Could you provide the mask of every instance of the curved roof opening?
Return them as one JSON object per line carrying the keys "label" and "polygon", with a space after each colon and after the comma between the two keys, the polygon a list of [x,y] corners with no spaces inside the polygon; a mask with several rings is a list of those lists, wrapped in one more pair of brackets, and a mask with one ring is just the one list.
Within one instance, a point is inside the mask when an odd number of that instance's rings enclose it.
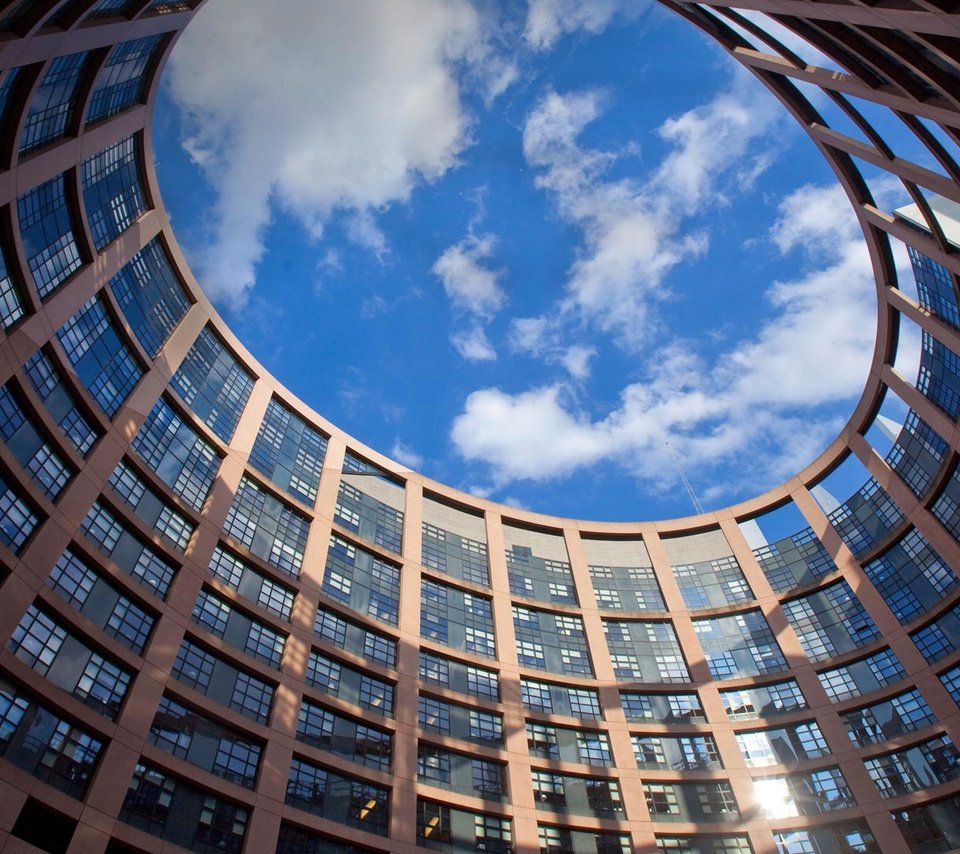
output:
{"label": "curved roof opening", "polygon": [[[776,485],[818,456],[841,431],[864,388],[876,336],[874,273],[856,216],[821,153],[760,82],[688,23],[659,5],[624,4],[620,11],[570,16],[536,3],[514,13],[470,3],[418,4],[418,13],[379,5],[297,3],[287,19],[255,3],[208,3],[171,54],[153,125],[158,175],[179,241],[204,288],[238,336],[276,377],[336,424],[409,468],[476,495],[556,515],[617,519],[682,516],[749,498]],[[884,210],[910,198],[890,185],[878,202]]]}

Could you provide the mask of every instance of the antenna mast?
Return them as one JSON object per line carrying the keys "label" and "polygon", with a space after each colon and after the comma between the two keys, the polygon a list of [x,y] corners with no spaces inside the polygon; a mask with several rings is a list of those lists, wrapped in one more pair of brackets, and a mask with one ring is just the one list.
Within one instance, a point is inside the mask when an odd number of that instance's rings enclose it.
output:
{"label": "antenna mast", "polygon": [[679,456],[676,452],[670,445],[668,440],[665,445],[669,451],[676,467],[683,485],[697,513],[702,514],[705,512],[703,507],[696,495],[688,478],[682,466]]}

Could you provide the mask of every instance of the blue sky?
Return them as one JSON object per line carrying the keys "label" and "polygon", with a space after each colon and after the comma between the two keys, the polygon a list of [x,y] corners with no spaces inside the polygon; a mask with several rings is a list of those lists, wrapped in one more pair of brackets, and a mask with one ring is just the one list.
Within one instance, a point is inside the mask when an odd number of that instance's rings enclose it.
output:
{"label": "blue sky", "polygon": [[836,434],[855,404],[868,367],[875,327],[872,275],[850,209],[817,151],[761,86],[687,24],[655,4],[610,1],[532,0],[527,3],[408,0],[402,3],[287,1],[278,8],[250,0],[210,0],[177,46],[162,88],[154,128],[160,185],[177,234],[199,279],[242,340],[289,388],[359,440],[438,480],[483,496],[554,514],[612,520],[688,515],[692,508],[675,469],[679,458],[705,507],[714,508],[765,490],[810,461]]}

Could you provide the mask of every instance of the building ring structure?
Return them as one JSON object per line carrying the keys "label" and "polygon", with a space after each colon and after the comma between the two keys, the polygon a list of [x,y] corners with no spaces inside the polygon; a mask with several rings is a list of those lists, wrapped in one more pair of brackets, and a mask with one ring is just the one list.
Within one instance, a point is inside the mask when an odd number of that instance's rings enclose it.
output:
{"label": "building ring structure", "polygon": [[[7,851],[283,851],[752,852],[945,851],[960,847],[960,430],[960,256],[948,214],[960,195],[960,18],[953,0],[759,0],[663,3],[719,42],[784,104],[828,160],[859,218],[877,279],[877,342],[865,390],[849,423],[820,458],[775,490],[724,510],[678,520],[613,524],[546,517],[483,501],[411,473],[346,435],[276,382],[217,316],[185,263],[162,205],[153,168],[150,121],[163,62],[199,4],[188,0],[12,0],[0,8],[0,435],[0,849]],[[825,513],[810,491],[852,454],[869,477],[850,499]],[[885,395],[896,395],[911,411],[889,454],[880,454],[866,437]],[[916,382],[892,367],[901,324],[918,326],[924,343]],[[877,173],[899,179],[914,205],[899,217],[878,207],[869,187]],[[795,535],[764,543],[753,526],[786,505],[803,518]],[[892,149],[879,115],[907,130],[928,156],[919,164]],[[899,284],[891,246],[896,240],[911,247],[918,283],[916,299]],[[784,43],[786,31],[828,59],[809,65]],[[831,127],[803,92],[812,89],[846,124]]]}

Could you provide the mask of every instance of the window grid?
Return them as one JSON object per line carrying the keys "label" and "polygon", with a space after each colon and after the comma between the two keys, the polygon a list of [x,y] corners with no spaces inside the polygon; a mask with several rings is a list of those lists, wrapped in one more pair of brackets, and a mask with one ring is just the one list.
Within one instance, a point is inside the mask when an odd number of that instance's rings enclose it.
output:
{"label": "window grid", "polygon": [[250,455],[250,464],[282,489],[310,506],[315,502],[327,443],[327,439],[275,399],[271,398]]}
{"label": "window grid", "polygon": [[534,555],[530,547],[515,545],[505,551],[508,571],[510,593],[517,596],[523,596],[547,603],[577,605],[578,603],[569,562],[547,559]]}
{"label": "window grid", "polygon": [[808,708],[806,701],[796,681],[791,679],[782,682],[742,689],[721,691],[720,696],[728,718],[735,720],[751,720],[770,717]]}
{"label": "window grid", "polygon": [[53,501],[57,497],[72,475],[72,470],[44,438],[42,433],[37,429],[7,385],[0,386],[0,435],[12,454],[28,473],[42,492]]}
{"label": "window grid", "polygon": [[78,107],[78,86],[85,68],[88,53],[81,52],[56,58],[51,61],[32,98],[24,123],[19,144],[20,155],[35,150],[67,135]]}
{"label": "window grid", "polygon": [[860,695],[896,682],[906,677],[906,673],[892,650],[884,649],[868,657],[841,667],[819,672],[818,678],[831,700],[836,702]]}
{"label": "window grid", "polygon": [[808,527],[790,536],[773,543],[753,549],[753,553],[774,591],[779,594],[814,582],[835,571],[837,567],[820,540],[812,529]]}
{"label": "window grid", "polygon": [[128,137],[83,161],[81,167],[84,206],[96,250],[101,251],[140,217],[148,208],[142,188],[137,149],[135,137]]}
{"label": "window grid", "polygon": [[[333,519],[346,528],[396,554],[401,554],[403,525],[403,512],[363,492],[345,481],[341,480]],[[346,462],[343,471],[349,470]]]}
{"label": "window grid", "polygon": [[39,518],[30,510],[24,501],[17,496],[0,476],[0,542],[12,551],[18,553],[39,522]]}
{"label": "window grid", "polygon": [[[120,562],[122,569],[161,598],[165,597],[176,570],[147,546],[132,537],[105,506],[96,501],[81,524],[81,529],[85,535],[110,557]],[[135,543],[136,558],[132,559],[131,543]],[[122,544],[123,549],[116,548]]]}
{"label": "window grid", "polygon": [[371,553],[335,535],[331,535],[322,584],[323,592],[360,614],[372,617],[386,624],[396,626],[398,617],[400,568],[388,563]]}
{"label": "window grid", "polygon": [[486,544],[423,522],[422,527],[422,561],[424,565],[459,579],[486,587],[489,587],[488,557]]}
{"label": "window grid", "polygon": [[864,566],[864,571],[901,623],[905,624],[940,602],[944,596],[960,584],[960,580],[929,545],[920,532],[914,528],[882,555]]}
{"label": "window grid", "polygon": [[512,609],[519,665],[564,674],[593,676],[593,670],[582,620],[578,617],[537,610],[514,605]]}
{"label": "window grid", "polygon": [[846,728],[851,741],[858,746],[863,747],[883,742],[900,734],[916,730],[935,722],[934,716],[920,692],[914,689],[884,701],[847,712],[841,715],[841,720]]}
{"label": "window grid", "polygon": [[[153,626],[154,618],[117,591],[72,551],[69,547],[58,560],[48,578],[48,585],[74,608],[95,621],[106,633],[125,645],[139,656],[142,652]],[[106,613],[101,605],[95,603],[91,613],[85,613],[84,607],[91,593],[98,584],[102,592],[100,602],[105,602],[107,591],[114,602],[112,609]]]}
{"label": "window grid", "polygon": [[150,358],[155,358],[164,344],[186,314],[190,303],[159,238],[154,238],[129,261],[109,282],[109,287],[133,333]]}
{"label": "window grid", "polygon": [[182,552],[192,536],[196,526],[160,498],[125,461],[121,460],[108,481],[109,485],[114,489],[145,523],[167,539]]}
{"label": "window grid", "polygon": [[620,699],[627,721],[651,721],[671,723],[676,722],[704,722],[706,718],[698,695],[694,693],[673,694],[628,692],[620,691]]}
{"label": "window grid", "polygon": [[620,681],[665,682],[688,682],[690,678],[672,623],[668,621],[624,621],[604,620],[604,631],[616,678]]}
{"label": "window grid", "polygon": [[159,51],[163,39],[163,35],[155,35],[120,43],[112,49],[94,84],[87,117],[87,121],[91,123],[111,117],[142,101],[146,87],[146,73],[153,58]]}
{"label": "window grid", "polygon": [[884,539],[903,519],[903,513],[873,477],[869,479],[862,487],[843,504],[828,514],[828,518],[846,544],[855,555],[860,555]]}
{"label": "window grid", "polygon": [[79,378],[94,399],[110,419],[114,416],[144,373],[116,330],[100,297],[95,295],[56,334]]}
{"label": "window grid", "polygon": [[[9,272],[6,257],[6,250],[0,249],[0,327],[7,330],[23,317],[25,313],[19,288]],[[2,121],[3,112],[2,95],[2,87],[0,87],[0,121]]]}
{"label": "window grid", "polygon": [[24,366],[28,379],[50,414],[71,444],[82,456],[86,456],[99,436],[98,432],[78,410],[75,397],[58,370],[47,355],[42,351],[38,351],[26,361]]}
{"label": "window grid", "polygon": [[44,299],[69,278],[83,264],[74,235],[72,219],[65,195],[65,180],[63,175],[59,175],[19,197],[17,202],[20,232],[28,265],[33,277],[39,296]]}
{"label": "window grid", "polygon": [[238,421],[253,388],[253,378],[238,362],[209,328],[205,327],[197,338],[170,383],[197,416],[218,438],[227,443],[231,440]]}
{"label": "window grid", "polygon": [[250,549],[252,553],[279,569],[298,579],[303,559],[309,524],[307,519],[266,492],[250,478],[244,476],[236,492],[224,526],[225,531]]}
{"label": "window grid", "polygon": [[161,398],[154,406],[133,440],[132,447],[155,473],[165,483],[194,510],[201,510],[218,471],[221,459],[215,448],[203,438]]}
{"label": "window grid", "polygon": [[783,609],[808,657],[813,661],[822,661],[834,656],[860,647],[880,637],[879,631],[846,582],[840,582],[800,598],[782,603]]}
{"label": "window grid", "polygon": [[759,609],[729,616],[694,620],[693,625],[713,677],[719,680],[778,672],[787,669],[787,664],[763,614]]}
{"label": "window grid", "polygon": [[730,605],[753,600],[754,596],[735,557],[729,556],[706,561],[674,566],[673,572],[685,603],[689,609],[697,609]]}
{"label": "window grid", "polygon": [[589,569],[598,606],[601,610],[615,610],[634,611],[647,610],[664,611],[666,608],[659,585],[652,567],[628,567],[591,565]]}

